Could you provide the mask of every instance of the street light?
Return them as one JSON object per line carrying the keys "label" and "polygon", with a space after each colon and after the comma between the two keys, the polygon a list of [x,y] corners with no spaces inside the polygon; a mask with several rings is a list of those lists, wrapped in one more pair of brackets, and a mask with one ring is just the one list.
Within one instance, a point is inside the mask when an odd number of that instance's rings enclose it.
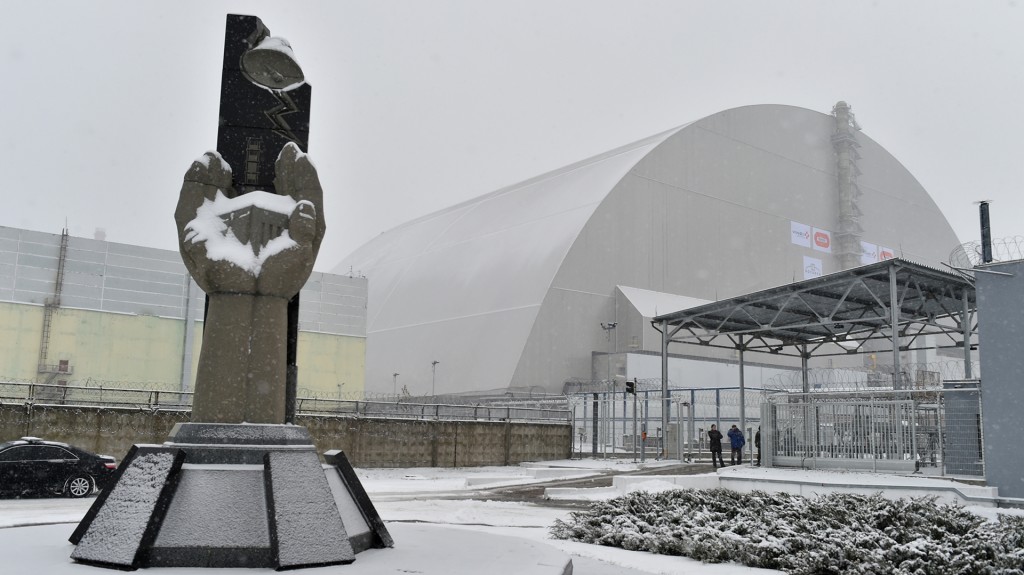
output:
{"label": "street light", "polygon": [[609,350],[607,358],[607,373],[609,385],[609,403],[610,407],[609,424],[609,438],[612,450],[614,451],[615,445],[615,433],[614,428],[615,408],[614,385],[612,378],[612,366],[611,366],[614,343],[611,337],[611,332],[617,327],[617,322],[610,322],[608,323],[600,322],[601,328],[605,331],[607,339],[609,343]]}
{"label": "street light", "polygon": [[396,372],[397,373],[393,373],[393,395],[397,396],[397,378],[400,374]]}
{"label": "street light", "polygon": [[433,398],[436,395],[435,388],[436,365],[440,363],[438,360],[434,360],[431,362],[432,368],[432,392],[431,394]]}

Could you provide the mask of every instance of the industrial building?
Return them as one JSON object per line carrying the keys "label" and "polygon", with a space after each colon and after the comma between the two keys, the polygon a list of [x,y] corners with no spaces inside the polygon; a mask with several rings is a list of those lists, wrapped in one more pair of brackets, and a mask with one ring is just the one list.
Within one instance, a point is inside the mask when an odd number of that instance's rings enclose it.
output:
{"label": "industrial building", "polygon": [[[404,388],[415,396],[521,389],[559,393],[571,382],[660,377],[660,335],[649,323],[653,316],[896,257],[936,267],[959,242],[947,221],[918,181],[893,156],[861,130],[848,105],[840,101],[829,114],[785,105],[757,105],[730,109],[406,223],[373,239],[339,263],[334,272],[357,270],[368,277],[366,388],[369,393],[389,393]],[[695,347],[673,356],[668,376],[672,387],[735,386],[733,353]],[[794,365],[769,357],[761,363],[748,363],[747,385],[751,387]]]}
{"label": "industrial building", "polygon": [[[0,381],[45,383],[55,385],[191,391],[201,345],[204,295],[188,274],[178,252],[0,226]],[[299,336],[297,354],[299,395],[363,395],[367,279],[314,272],[300,292]]]}

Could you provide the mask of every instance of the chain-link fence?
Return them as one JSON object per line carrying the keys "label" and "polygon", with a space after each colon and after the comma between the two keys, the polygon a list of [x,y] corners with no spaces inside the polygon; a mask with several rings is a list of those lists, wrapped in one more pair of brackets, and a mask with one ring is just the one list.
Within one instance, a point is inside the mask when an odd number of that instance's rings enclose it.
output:
{"label": "chain-link fence", "polygon": [[828,393],[781,393],[768,395],[762,409],[763,439],[766,465],[780,467],[823,468],[911,473],[916,471],[927,475],[984,476],[984,468],[981,394],[975,382],[947,383],[945,388],[914,390],[886,390]]}
{"label": "chain-link fence", "polygon": [[[693,461],[709,459],[707,432],[712,424],[727,427],[740,424],[741,405],[739,388],[669,388],[667,397],[662,395],[660,379],[637,380],[636,395],[627,393],[623,382],[575,382],[568,392],[574,428],[574,452],[579,456],[655,458],[662,457]],[[753,455],[753,436],[759,425],[764,390],[747,388],[743,396],[747,459]],[[663,430],[662,412],[667,409],[668,428]]]}

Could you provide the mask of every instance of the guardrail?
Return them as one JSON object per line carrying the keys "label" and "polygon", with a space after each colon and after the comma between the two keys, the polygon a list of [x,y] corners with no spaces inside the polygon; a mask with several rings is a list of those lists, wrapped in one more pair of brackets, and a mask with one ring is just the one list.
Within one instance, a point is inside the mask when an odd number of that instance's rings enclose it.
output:
{"label": "guardrail", "polygon": [[[474,421],[516,421],[562,423],[572,422],[572,413],[566,400],[565,408],[551,407],[551,399],[545,401],[545,405],[538,405],[536,401],[511,399],[495,402],[483,402],[475,404],[453,404],[442,402],[420,402],[405,398],[395,401],[337,399],[310,397],[299,397],[296,401],[296,414],[303,415],[370,417],[427,420]],[[176,410],[191,410],[193,393],[177,391],[61,385],[15,382],[0,382],[0,402],[36,405],[95,406],[167,411]]]}

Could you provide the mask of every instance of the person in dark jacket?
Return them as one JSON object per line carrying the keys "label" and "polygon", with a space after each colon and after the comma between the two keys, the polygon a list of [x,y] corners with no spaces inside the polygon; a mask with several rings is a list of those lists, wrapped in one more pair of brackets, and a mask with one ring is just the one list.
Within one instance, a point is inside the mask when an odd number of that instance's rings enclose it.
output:
{"label": "person in dark jacket", "polygon": [[[708,431],[709,443],[713,468],[720,467],[724,467],[724,461],[722,457],[722,446],[721,442],[723,438],[722,432],[718,431],[716,425],[712,424],[710,430]],[[718,466],[715,465],[715,459],[717,455],[718,461]]]}
{"label": "person in dark jacket", "polygon": [[755,465],[760,467],[761,461],[761,437],[760,426],[759,426],[754,439],[754,443],[756,450],[756,460]]}
{"label": "person in dark jacket", "polygon": [[738,465],[742,464],[742,449],[745,444],[745,438],[742,431],[734,424],[727,433],[732,447],[731,456],[731,463],[734,465]]}

